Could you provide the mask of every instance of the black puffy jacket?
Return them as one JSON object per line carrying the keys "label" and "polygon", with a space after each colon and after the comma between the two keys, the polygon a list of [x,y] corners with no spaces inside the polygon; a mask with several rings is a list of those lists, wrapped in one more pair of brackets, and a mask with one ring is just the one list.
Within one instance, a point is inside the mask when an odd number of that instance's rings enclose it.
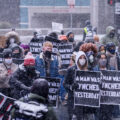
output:
{"label": "black puffy jacket", "polygon": [[65,78],[63,85],[68,93],[68,100],[71,98],[73,98],[73,90],[71,90],[72,85],[74,82],[75,75],[75,71],[77,68],[77,66],[73,66],[69,68],[68,68]]}
{"label": "black puffy jacket", "polygon": [[38,78],[39,77],[39,73],[35,72],[37,71],[33,72],[34,74],[32,76],[28,75],[28,74],[23,64],[21,65],[20,66],[16,71],[17,72],[14,72],[10,79],[9,84],[10,84],[11,92],[11,97],[16,98],[14,99],[18,99],[22,97],[28,93],[29,93],[31,87],[34,79]]}

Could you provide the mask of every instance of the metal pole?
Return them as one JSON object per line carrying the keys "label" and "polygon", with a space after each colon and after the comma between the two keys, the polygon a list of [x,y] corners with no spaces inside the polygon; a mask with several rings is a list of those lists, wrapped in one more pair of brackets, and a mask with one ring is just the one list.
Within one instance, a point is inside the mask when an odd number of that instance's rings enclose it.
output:
{"label": "metal pole", "polygon": [[72,28],[73,24],[72,26],[73,18],[72,11],[70,15],[71,21],[71,30],[72,32]]}

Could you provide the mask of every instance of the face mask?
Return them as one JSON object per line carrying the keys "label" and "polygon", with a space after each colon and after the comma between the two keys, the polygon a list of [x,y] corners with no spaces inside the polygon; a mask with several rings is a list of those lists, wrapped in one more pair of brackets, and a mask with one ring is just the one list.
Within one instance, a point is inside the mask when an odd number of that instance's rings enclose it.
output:
{"label": "face mask", "polygon": [[93,55],[90,55],[89,59],[90,63],[93,63],[94,62],[94,58]]}
{"label": "face mask", "polygon": [[51,51],[45,51],[44,55],[45,55],[46,58],[51,59]]}
{"label": "face mask", "polygon": [[86,60],[84,59],[79,59],[79,62],[81,66],[84,66],[86,62]]}
{"label": "face mask", "polygon": [[13,53],[12,57],[15,58],[20,58],[20,53]]}
{"label": "face mask", "polygon": [[94,54],[93,51],[88,51],[90,52],[86,52],[86,56],[89,58],[91,54],[92,56]]}
{"label": "face mask", "polygon": [[4,59],[4,62],[9,65],[12,64],[12,59]]}
{"label": "face mask", "polygon": [[33,76],[35,75],[35,66],[25,66],[27,74]]}
{"label": "face mask", "polygon": [[69,42],[74,42],[74,38],[69,38]]}
{"label": "face mask", "polygon": [[107,63],[107,60],[105,59],[100,59],[99,62],[100,66],[105,67]]}
{"label": "face mask", "polygon": [[33,72],[35,70],[35,66],[26,66],[26,70],[30,72]]}
{"label": "face mask", "polygon": [[25,50],[24,55],[28,55],[26,54],[30,51],[26,51]]}
{"label": "face mask", "polygon": [[13,38],[11,38],[10,41],[11,44],[15,42],[15,39]]}
{"label": "face mask", "polygon": [[113,32],[110,33],[110,38],[113,38],[115,35],[115,33]]}
{"label": "face mask", "polygon": [[113,49],[112,49],[108,51],[112,54],[115,54],[115,50]]}
{"label": "face mask", "polygon": [[102,50],[101,53],[105,53],[105,50]]}
{"label": "face mask", "polygon": [[36,34],[36,38],[39,39],[40,38],[40,34]]}
{"label": "face mask", "polygon": [[100,42],[95,42],[96,45],[100,44],[98,43]]}

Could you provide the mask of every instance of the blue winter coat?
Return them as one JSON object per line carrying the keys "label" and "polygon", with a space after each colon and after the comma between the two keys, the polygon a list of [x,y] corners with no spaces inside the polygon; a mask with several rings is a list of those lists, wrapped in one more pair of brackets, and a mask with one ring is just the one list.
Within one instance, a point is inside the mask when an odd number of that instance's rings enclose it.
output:
{"label": "blue winter coat", "polygon": [[[45,66],[45,62],[42,55],[44,54],[42,52],[39,57],[38,55],[35,60],[35,66],[36,70],[40,72],[40,76],[42,77],[46,77]],[[58,68],[58,60],[57,60],[52,57],[50,65],[50,77],[59,77]]]}

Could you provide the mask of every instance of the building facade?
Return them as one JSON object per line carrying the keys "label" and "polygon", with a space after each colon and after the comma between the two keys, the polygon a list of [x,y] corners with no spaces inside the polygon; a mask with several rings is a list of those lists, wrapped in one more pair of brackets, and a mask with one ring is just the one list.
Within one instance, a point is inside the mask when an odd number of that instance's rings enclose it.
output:
{"label": "building facade", "polygon": [[85,20],[90,19],[93,26],[98,28],[98,33],[102,34],[105,33],[105,28],[110,25],[115,26],[114,17],[115,19],[114,14],[115,10],[114,6],[112,6],[108,5],[107,0],[75,0],[75,5],[70,7],[68,4],[67,0],[0,0],[0,25],[2,21],[3,22],[7,22],[14,28],[33,28],[38,28],[51,29],[52,27],[52,22],[62,23],[64,28],[68,29],[71,28],[75,29],[75,30],[79,31],[79,29],[84,27],[85,25]]}
{"label": "building facade", "polygon": [[62,23],[65,29],[66,28],[70,28],[72,23],[72,28],[82,28],[86,19],[90,19],[90,0],[76,0],[75,2],[75,6],[72,8],[68,5],[67,0],[20,0],[20,27],[23,28],[51,28],[52,26],[52,22]]}
{"label": "building facade", "polygon": [[0,24],[5,23],[11,24],[9,25],[14,28],[19,27],[20,19],[20,10],[19,6],[20,4],[20,0],[0,0]]}

